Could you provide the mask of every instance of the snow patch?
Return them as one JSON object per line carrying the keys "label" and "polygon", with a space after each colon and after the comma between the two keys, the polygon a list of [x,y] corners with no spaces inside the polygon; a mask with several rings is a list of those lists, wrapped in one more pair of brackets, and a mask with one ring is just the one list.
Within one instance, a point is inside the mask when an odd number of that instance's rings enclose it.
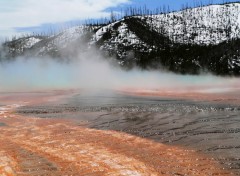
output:
{"label": "snow patch", "polygon": [[30,48],[36,44],[37,43],[41,41],[43,39],[32,37],[31,37],[27,39],[25,43],[25,47],[24,45],[25,48]]}

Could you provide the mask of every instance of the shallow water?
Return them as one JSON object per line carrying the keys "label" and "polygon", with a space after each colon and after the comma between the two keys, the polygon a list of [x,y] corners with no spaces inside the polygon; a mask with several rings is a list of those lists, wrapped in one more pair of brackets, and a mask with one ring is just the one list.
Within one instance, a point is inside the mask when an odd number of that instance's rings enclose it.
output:
{"label": "shallow water", "polygon": [[6,124],[5,123],[1,123],[0,121],[0,128],[2,126],[6,126]]}
{"label": "shallow water", "polygon": [[240,174],[240,107],[227,104],[217,104],[201,101],[194,101],[170,99],[164,98],[131,96],[110,92],[101,93],[84,95],[78,94],[63,101],[58,103],[50,102],[48,104],[39,106],[27,106],[18,108],[17,112],[26,115],[31,115],[44,118],[65,118],[72,119],[72,121],[80,126],[85,126],[96,129],[121,131],[157,141],[163,143],[173,145],[178,145],[194,149],[216,159],[227,168],[232,170]]}

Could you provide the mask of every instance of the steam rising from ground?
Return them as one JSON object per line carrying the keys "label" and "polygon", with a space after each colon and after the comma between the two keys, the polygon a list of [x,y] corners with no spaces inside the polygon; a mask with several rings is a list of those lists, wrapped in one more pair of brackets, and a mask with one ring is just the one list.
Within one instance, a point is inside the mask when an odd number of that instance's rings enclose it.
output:
{"label": "steam rising from ground", "polygon": [[65,63],[59,62],[51,58],[19,58],[12,62],[2,63],[0,65],[0,92],[7,91],[9,92],[14,91],[34,91],[60,89],[77,89],[79,88],[88,90],[111,89],[138,89],[153,90],[176,91],[186,91],[198,89],[200,91],[225,91],[229,89],[240,87],[240,80],[237,78],[226,78],[218,77],[207,74],[199,76],[177,75],[176,74],[158,71],[143,71],[139,69],[135,69],[130,71],[124,71],[119,67],[103,58],[101,58],[95,54],[83,54],[69,63]]}

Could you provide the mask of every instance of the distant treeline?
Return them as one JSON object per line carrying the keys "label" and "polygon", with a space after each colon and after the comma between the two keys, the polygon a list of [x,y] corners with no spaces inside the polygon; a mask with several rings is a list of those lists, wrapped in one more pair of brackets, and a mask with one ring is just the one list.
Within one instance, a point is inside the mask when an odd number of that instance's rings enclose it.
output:
{"label": "distant treeline", "polygon": [[[16,40],[20,38],[36,36],[38,37],[41,36],[49,37],[56,34],[75,26],[85,25],[88,26],[97,26],[99,27],[104,26],[117,21],[118,20],[125,18],[123,17],[137,16],[141,16],[163,14],[167,14],[175,11],[176,10],[172,10],[171,6],[167,6],[165,5],[154,8],[156,9],[151,10],[147,8],[147,4],[143,6],[139,7],[134,7],[130,6],[123,9],[118,10],[120,11],[115,11],[111,10],[110,13],[109,17],[107,17],[96,19],[88,19],[81,21],[83,20],[76,22],[69,22],[65,24],[61,25],[57,28],[53,26],[48,28],[46,31],[29,33],[23,33],[20,35],[14,35],[11,37],[6,37],[4,41],[5,42]],[[213,0],[209,0],[209,2],[207,3],[203,3],[203,1],[194,1],[192,6],[188,3],[182,4],[181,7],[180,11],[181,11],[193,8],[204,7],[213,4]],[[223,2],[218,5],[223,5],[231,3],[239,3],[239,1],[231,2],[228,1],[230,0],[223,0]],[[93,30],[97,28],[94,28],[94,29],[90,28],[90,30]]]}

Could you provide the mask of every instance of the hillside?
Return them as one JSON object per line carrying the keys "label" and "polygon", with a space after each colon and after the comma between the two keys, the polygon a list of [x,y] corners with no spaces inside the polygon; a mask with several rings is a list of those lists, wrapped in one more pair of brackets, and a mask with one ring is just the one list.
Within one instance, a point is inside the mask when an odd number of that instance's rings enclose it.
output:
{"label": "hillside", "polygon": [[218,75],[240,75],[240,3],[231,3],[220,5],[212,5],[203,7],[191,8],[175,12],[146,15],[140,15],[136,13],[126,16],[120,20],[104,25],[87,25],[74,27],[52,36],[29,36],[10,41],[3,44],[5,59],[14,58],[18,56],[48,56],[65,59],[71,59],[79,54],[87,51],[91,48],[97,48],[106,57],[114,57],[121,66],[125,68],[130,69],[135,66],[145,69],[164,69],[179,73],[188,74],[197,74],[203,71],[208,71]]}

